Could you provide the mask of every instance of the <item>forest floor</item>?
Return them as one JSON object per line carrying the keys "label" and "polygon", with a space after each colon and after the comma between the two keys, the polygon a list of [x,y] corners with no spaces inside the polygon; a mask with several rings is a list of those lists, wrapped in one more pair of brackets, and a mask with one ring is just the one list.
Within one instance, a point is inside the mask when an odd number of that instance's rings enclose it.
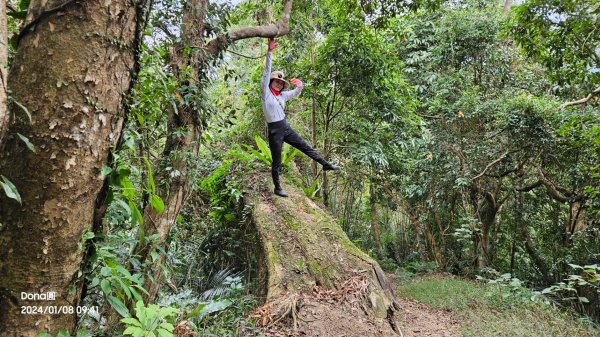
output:
{"label": "forest floor", "polygon": [[531,301],[531,292],[526,291],[515,293],[504,287],[489,285],[459,278],[446,274],[435,274],[424,276],[400,277],[389,275],[397,286],[397,294],[400,299],[401,309],[396,313],[403,337],[494,336],[563,336],[576,337],[600,336],[600,329],[585,319],[559,309],[540,300]]}
{"label": "forest floor", "polygon": [[445,337],[458,336],[459,322],[449,311],[440,309],[433,309],[415,300],[405,299],[399,299],[401,309],[397,312],[400,328],[404,337],[415,337],[419,336],[440,337]]}

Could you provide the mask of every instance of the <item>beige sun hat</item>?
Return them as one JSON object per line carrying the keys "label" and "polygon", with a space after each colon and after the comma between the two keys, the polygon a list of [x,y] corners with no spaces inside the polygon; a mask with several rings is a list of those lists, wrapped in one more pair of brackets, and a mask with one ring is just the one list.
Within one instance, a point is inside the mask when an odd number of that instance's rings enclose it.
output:
{"label": "beige sun hat", "polygon": [[276,79],[281,81],[284,82],[284,89],[287,89],[289,86],[290,85],[288,81],[285,80],[285,77],[283,72],[281,71],[273,71],[270,76],[270,80]]}

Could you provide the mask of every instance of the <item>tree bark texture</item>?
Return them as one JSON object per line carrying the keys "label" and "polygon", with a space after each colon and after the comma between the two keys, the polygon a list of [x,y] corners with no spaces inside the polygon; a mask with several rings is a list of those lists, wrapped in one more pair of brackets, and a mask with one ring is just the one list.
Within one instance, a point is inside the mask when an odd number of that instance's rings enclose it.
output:
{"label": "tree bark texture", "polygon": [[[11,108],[12,118],[0,154],[0,172],[15,184],[22,198],[22,205],[0,193],[0,329],[0,336],[33,336],[44,331],[54,334],[61,330],[73,331],[77,319],[76,314],[21,315],[21,306],[77,306],[82,278],[80,270],[83,254],[82,236],[92,225],[96,198],[103,184],[101,169],[108,159],[110,148],[116,145],[123,127],[123,106],[130,84],[135,62],[137,16],[134,2],[125,0],[90,0],[83,2],[31,1],[26,29],[21,33],[19,47],[9,75],[12,96],[32,113],[31,123],[20,108],[13,104]],[[35,301],[21,300],[21,292],[36,293],[55,292],[55,301]],[[37,150],[34,154],[16,136],[17,132],[29,138]]]}
{"label": "tree bark texture", "polygon": [[8,73],[7,69],[8,57],[8,31],[6,11],[7,0],[0,0],[0,143],[1,143],[7,127],[9,118],[9,114],[7,104],[7,87]]}
{"label": "tree bark texture", "polygon": [[[335,219],[330,216],[322,205],[316,204],[295,187],[284,182],[284,187],[289,193],[289,198],[272,197],[268,191],[256,191],[249,199],[253,204],[253,224],[258,232],[262,248],[258,255],[259,282],[266,300],[265,305],[258,309],[259,322],[266,328],[289,332],[295,330],[295,335],[318,336],[396,336],[400,334],[394,319],[394,313],[398,306],[393,291],[379,265],[350,241]],[[344,301],[340,293],[358,295],[350,301]],[[268,187],[269,177],[265,172],[260,179]],[[351,305],[356,305],[358,310],[352,310]]]}

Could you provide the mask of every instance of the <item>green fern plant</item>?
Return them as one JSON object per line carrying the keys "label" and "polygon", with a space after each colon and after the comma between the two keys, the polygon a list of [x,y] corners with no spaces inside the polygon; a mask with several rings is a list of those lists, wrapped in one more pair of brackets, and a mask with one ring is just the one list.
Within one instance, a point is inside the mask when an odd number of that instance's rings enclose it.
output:
{"label": "green fern plant", "polygon": [[212,300],[216,298],[221,298],[226,296],[230,294],[234,288],[232,288],[232,282],[240,278],[240,272],[236,272],[230,268],[226,268],[219,271],[212,276],[209,280],[206,286],[207,290],[203,291],[200,297],[204,300]]}
{"label": "green fern plant", "polygon": [[297,186],[303,191],[306,196],[312,199],[317,199],[316,195],[319,192],[320,188],[318,184],[318,179],[315,179],[310,186],[306,183],[300,179],[295,178],[294,181]]}
{"label": "green fern plant", "polygon": [[253,156],[268,165],[272,164],[272,159],[271,152],[267,143],[267,142],[258,135],[255,135],[255,141],[257,146],[260,151],[258,151],[251,146],[247,145],[243,145],[253,154]]}
{"label": "green fern plant", "polygon": [[[255,141],[259,151],[248,145],[244,145],[252,154],[256,158],[268,165],[272,165],[272,155],[268,143],[258,135],[255,136]],[[282,166],[287,167],[291,161],[299,152],[298,150],[292,147],[287,143],[283,145],[282,156]]]}

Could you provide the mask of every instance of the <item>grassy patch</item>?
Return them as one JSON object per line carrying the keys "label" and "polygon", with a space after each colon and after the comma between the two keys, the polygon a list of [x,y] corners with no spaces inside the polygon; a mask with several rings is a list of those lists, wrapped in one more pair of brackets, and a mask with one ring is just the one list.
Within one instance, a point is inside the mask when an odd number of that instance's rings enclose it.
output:
{"label": "grassy patch", "polygon": [[600,336],[600,330],[596,329],[590,324],[541,301],[533,301],[510,295],[507,289],[497,286],[475,283],[470,281],[447,277],[437,277],[433,278],[414,279],[398,286],[398,296],[413,299],[428,305],[433,308],[448,310],[454,313],[461,323],[461,332],[463,336],[579,336]]}

